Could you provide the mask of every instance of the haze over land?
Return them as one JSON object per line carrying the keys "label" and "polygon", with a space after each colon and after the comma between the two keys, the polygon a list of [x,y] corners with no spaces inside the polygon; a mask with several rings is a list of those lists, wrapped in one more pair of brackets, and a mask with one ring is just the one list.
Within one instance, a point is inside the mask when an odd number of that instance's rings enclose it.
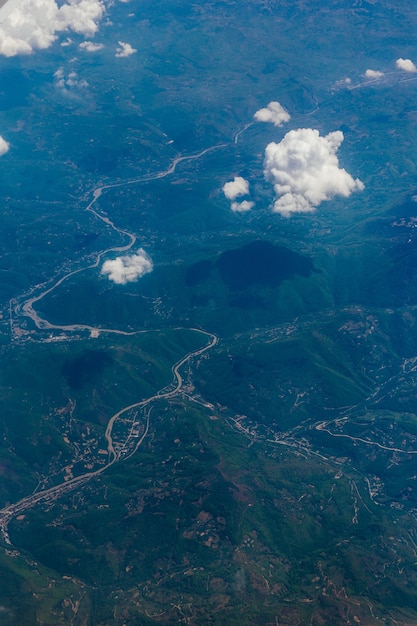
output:
{"label": "haze over land", "polygon": [[417,404],[416,399],[417,252],[416,13],[402,2],[289,1],[199,3],[85,0],[11,0],[0,9],[0,169],[1,195],[0,320],[2,413],[0,419],[0,621],[5,624],[97,625],[148,624],[417,624],[416,549]]}

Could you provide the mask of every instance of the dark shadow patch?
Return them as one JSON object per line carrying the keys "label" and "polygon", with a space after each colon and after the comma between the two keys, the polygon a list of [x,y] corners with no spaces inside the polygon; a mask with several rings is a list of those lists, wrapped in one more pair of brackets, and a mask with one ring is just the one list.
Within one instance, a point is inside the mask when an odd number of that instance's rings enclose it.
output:
{"label": "dark shadow patch", "polygon": [[185,273],[185,282],[188,287],[191,287],[203,282],[208,279],[210,275],[213,268],[213,263],[209,260],[204,260],[196,263],[188,267]]}
{"label": "dark shadow patch", "polygon": [[386,253],[391,262],[391,273],[394,278],[393,281],[393,286],[409,285],[410,281],[415,284],[416,280],[417,262],[417,252],[416,245],[414,240],[410,240],[405,243],[397,244]]}
{"label": "dark shadow patch", "polygon": [[105,368],[113,364],[113,359],[105,350],[86,350],[79,356],[71,360],[67,360],[62,367],[62,373],[66,380],[69,386],[73,390],[80,390],[88,383],[90,383],[100,375]]}
{"label": "dark shadow patch", "polygon": [[265,308],[266,302],[263,298],[259,297],[249,294],[241,294],[243,295],[238,295],[229,302],[229,306],[243,309],[248,310],[259,308]]}
{"label": "dark shadow patch", "polygon": [[277,246],[265,241],[255,241],[241,248],[223,252],[216,263],[223,282],[232,290],[243,290],[255,286],[262,286],[277,287],[284,281],[297,275],[306,277],[310,275],[314,269],[312,260],[281,246]]}
{"label": "dark shadow patch", "polygon": [[393,206],[389,212],[389,214],[393,215],[398,218],[417,218],[417,190],[412,193],[408,194],[397,204]]}
{"label": "dark shadow patch", "polygon": [[193,307],[208,307],[210,304],[210,297],[208,296],[201,296],[193,294],[190,299],[190,305]]}

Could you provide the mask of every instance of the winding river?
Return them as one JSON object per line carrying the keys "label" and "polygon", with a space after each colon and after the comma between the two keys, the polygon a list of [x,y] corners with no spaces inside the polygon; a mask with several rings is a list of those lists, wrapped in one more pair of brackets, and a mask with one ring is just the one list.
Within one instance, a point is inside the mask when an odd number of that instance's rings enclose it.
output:
{"label": "winding river", "polygon": [[[107,462],[94,471],[87,472],[54,486],[36,492],[0,510],[0,531],[6,543],[11,545],[8,529],[8,525],[12,519],[40,503],[52,502],[71,490],[81,487],[93,478],[104,472],[115,463],[127,459],[136,452],[148,433],[152,403],[157,400],[168,399],[180,394],[183,386],[183,378],[180,371],[183,366],[192,359],[213,348],[218,343],[218,337],[212,333],[196,328],[188,328],[207,337],[207,344],[201,348],[191,351],[181,358],[172,368],[173,382],[152,396],[123,407],[110,418],[105,429],[108,457]],[[127,253],[135,244],[137,240],[136,235],[118,227],[109,217],[100,214],[94,205],[104,192],[117,188],[158,180],[173,174],[180,163],[200,159],[209,153],[229,146],[229,144],[220,144],[203,150],[199,153],[177,157],[166,170],[147,176],[97,187],[92,192],[92,198],[85,209],[128,241],[125,245],[111,247],[98,253],[93,263],[69,272],[56,280],[48,287],[44,288],[37,294],[22,298],[21,302],[16,301],[13,312],[19,317],[30,318],[39,330],[55,330],[69,332],[89,331],[99,333],[111,333],[123,335],[134,335],[147,331],[139,330],[130,332],[81,324],[54,324],[39,315],[35,307],[43,298],[54,291],[70,278],[87,270],[99,267],[103,257],[111,253]],[[117,451],[114,446],[113,435],[114,425],[122,416],[135,409],[142,411],[149,407],[145,413],[146,421],[143,433],[137,436],[134,446],[127,447],[123,446]],[[234,135],[235,143],[246,127]],[[131,431],[127,436],[127,442],[132,436]]]}

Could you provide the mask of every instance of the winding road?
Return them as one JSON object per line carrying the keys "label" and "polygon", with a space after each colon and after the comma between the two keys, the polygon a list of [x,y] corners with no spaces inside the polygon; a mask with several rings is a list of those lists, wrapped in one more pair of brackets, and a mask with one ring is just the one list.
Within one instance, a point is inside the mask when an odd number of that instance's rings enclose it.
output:
{"label": "winding road", "polygon": [[[105,437],[107,444],[108,459],[106,463],[94,471],[84,473],[59,484],[36,492],[0,509],[0,532],[6,544],[11,545],[8,529],[8,525],[12,519],[40,503],[52,502],[75,488],[80,488],[93,478],[103,473],[115,463],[127,459],[136,452],[148,433],[150,420],[151,404],[157,400],[173,398],[181,393],[183,380],[180,370],[184,364],[214,347],[218,341],[218,336],[200,329],[190,327],[189,330],[200,333],[208,338],[208,343],[203,347],[188,353],[172,366],[173,382],[152,396],[129,405],[122,408],[109,419],[105,432]],[[120,228],[109,218],[100,214],[93,206],[105,191],[125,186],[144,183],[164,178],[174,173],[179,163],[199,159],[212,152],[226,147],[230,144],[221,144],[206,149],[196,154],[177,157],[166,170],[147,176],[97,187],[92,192],[92,198],[85,209],[128,241],[125,245],[111,247],[98,253],[93,263],[69,272],[55,281],[36,295],[24,296],[14,304],[14,312],[16,316],[30,318],[39,330],[54,330],[70,332],[87,331],[101,333],[110,333],[124,335],[134,335],[148,331],[141,330],[128,332],[83,324],[68,324],[64,325],[54,324],[41,317],[34,308],[43,298],[54,291],[70,278],[87,270],[99,267],[103,257],[110,253],[126,253],[134,246],[137,240],[136,235]],[[133,447],[121,446],[119,452],[114,448],[113,433],[114,425],[122,416],[133,410],[144,410],[147,406],[145,430],[137,437]],[[128,433],[126,443],[132,439],[132,432]],[[245,129],[235,134],[234,142]]]}
{"label": "winding road", "polygon": [[88,472],[57,485],[37,492],[18,501],[0,510],[0,531],[6,543],[11,545],[8,529],[8,525],[13,518],[21,514],[41,502],[51,502],[77,487],[81,487],[93,478],[101,474],[115,463],[126,459],[133,455],[142,443],[148,432],[149,427],[150,411],[147,412],[146,425],[143,433],[137,441],[133,449],[126,454],[116,452],[113,445],[112,432],[115,422],[124,414],[134,409],[142,409],[148,406],[153,402],[157,400],[172,398],[180,394],[183,384],[183,379],[180,373],[180,369],[185,363],[211,349],[218,343],[218,336],[199,329],[189,329],[204,334],[209,338],[207,345],[188,353],[172,367],[175,384],[173,389],[170,385],[148,398],[129,405],[120,410],[111,417],[106,428],[105,435],[109,457],[107,463],[96,470]]}
{"label": "winding road", "polygon": [[[85,330],[127,335],[135,335],[138,331],[128,332],[80,324],[61,325],[53,324],[39,315],[34,308],[35,304],[51,293],[73,276],[85,271],[96,268],[100,265],[103,257],[110,253],[126,253],[134,246],[137,240],[136,235],[118,227],[106,216],[102,215],[93,207],[104,191],[131,185],[142,184],[164,178],[174,173],[179,163],[200,159],[208,153],[228,147],[229,144],[220,144],[205,149],[197,154],[187,155],[176,157],[170,166],[165,170],[154,174],[125,181],[101,186],[96,188],[92,191],[92,199],[84,209],[90,212],[99,220],[114,230],[118,235],[128,238],[128,243],[122,246],[114,246],[98,253],[95,261],[87,266],[71,271],[55,281],[51,286],[43,290],[38,295],[27,298],[23,297],[23,303],[17,302],[14,308],[15,315],[31,318],[38,330],[60,330],[68,332],[73,332]],[[249,125],[242,130],[237,132],[234,137],[234,142],[238,137]]]}

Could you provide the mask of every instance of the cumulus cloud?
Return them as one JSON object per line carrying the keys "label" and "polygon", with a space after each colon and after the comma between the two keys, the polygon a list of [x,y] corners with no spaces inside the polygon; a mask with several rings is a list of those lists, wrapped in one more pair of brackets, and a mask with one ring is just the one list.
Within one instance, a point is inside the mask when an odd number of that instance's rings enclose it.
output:
{"label": "cumulus cloud", "polygon": [[242,177],[238,176],[231,181],[224,184],[222,189],[226,198],[231,200],[231,210],[234,212],[246,212],[253,208],[255,203],[248,200],[244,200],[240,202],[235,202],[236,198],[249,195],[249,182]]}
{"label": "cumulus cloud", "polygon": [[101,274],[108,276],[109,280],[113,281],[114,283],[123,285],[128,283],[137,281],[139,278],[153,270],[153,264],[151,259],[141,247],[136,254],[118,257],[112,260],[108,260],[103,263],[101,271]]}
{"label": "cumulus cloud", "polygon": [[245,201],[239,202],[232,202],[231,205],[231,210],[234,212],[246,212],[252,209],[255,203],[251,201],[243,200]]}
{"label": "cumulus cloud", "polygon": [[365,72],[364,76],[369,79],[379,79],[383,77],[384,76],[384,72],[376,70],[371,69],[367,69]]}
{"label": "cumulus cloud", "polygon": [[289,217],[292,213],[303,213],[313,211],[320,203],[337,195],[348,197],[354,190],[361,190],[365,187],[359,179],[353,179],[346,170],[340,168],[336,153],[344,138],[342,131],[335,131],[322,138],[317,130],[307,128],[289,131],[279,144],[272,142],[265,148],[264,174],[266,179],[273,183],[277,198],[273,206],[273,211]]}
{"label": "cumulus cloud", "polygon": [[0,10],[0,54],[10,57],[22,54],[30,54],[35,50],[48,48],[57,38],[57,33],[65,31],[72,31],[90,37],[96,33],[99,22],[104,13],[104,5],[101,0],[69,0],[60,6],[53,0],[22,0],[18,3],[11,0]]}
{"label": "cumulus cloud", "polygon": [[67,94],[88,87],[87,81],[79,78],[77,73],[75,71],[71,71],[66,77],[63,68],[59,68],[54,74],[55,79],[57,88]]}
{"label": "cumulus cloud", "polygon": [[417,68],[415,64],[409,59],[398,58],[396,62],[396,67],[401,70],[412,73],[416,73],[417,72]]}
{"label": "cumulus cloud", "polygon": [[352,83],[352,79],[349,77],[343,77],[345,78],[336,81],[332,87],[332,90],[342,90],[350,87]]}
{"label": "cumulus cloud", "polygon": [[10,145],[4,138],[0,136],[0,156],[4,155],[5,154],[9,151]]}
{"label": "cumulus cloud", "polygon": [[117,48],[115,56],[118,58],[122,58],[127,57],[137,52],[137,50],[132,47],[129,43],[118,41],[119,47],[120,48]]}
{"label": "cumulus cloud", "polygon": [[266,107],[259,110],[255,112],[254,117],[257,121],[264,122],[271,122],[276,126],[280,126],[284,123],[289,121],[290,117],[289,113],[285,110],[279,102],[275,101],[271,101]]}
{"label": "cumulus cloud", "polygon": [[79,44],[79,48],[87,52],[95,52],[100,50],[104,48],[103,44],[99,43],[95,43],[91,41],[85,41]]}
{"label": "cumulus cloud", "polygon": [[233,181],[230,181],[224,184],[222,188],[225,196],[230,200],[234,200],[240,196],[244,196],[249,194],[249,182],[242,177],[238,176],[234,177]]}

